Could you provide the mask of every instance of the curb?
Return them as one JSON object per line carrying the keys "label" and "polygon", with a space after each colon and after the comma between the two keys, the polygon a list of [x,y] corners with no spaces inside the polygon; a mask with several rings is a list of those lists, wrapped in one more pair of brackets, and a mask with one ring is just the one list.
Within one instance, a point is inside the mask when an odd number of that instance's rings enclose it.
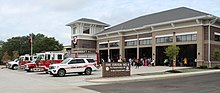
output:
{"label": "curb", "polygon": [[164,79],[171,78],[180,77],[184,77],[194,75],[198,75],[207,74],[220,72],[220,70],[210,70],[206,71],[201,71],[195,72],[179,73],[174,73],[162,75],[157,75],[143,76],[135,75],[123,77],[115,77],[105,78],[99,77],[101,78],[91,78],[86,80],[87,82],[98,83],[118,83],[120,80],[120,82],[129,81],[140,81],[144,79],[153,80]]}

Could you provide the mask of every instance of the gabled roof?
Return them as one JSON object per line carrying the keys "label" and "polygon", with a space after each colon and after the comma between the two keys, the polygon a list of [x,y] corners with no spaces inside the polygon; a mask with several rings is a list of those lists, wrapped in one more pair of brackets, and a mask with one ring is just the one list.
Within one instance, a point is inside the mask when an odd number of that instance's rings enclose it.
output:
{"label": "gabled roof", "polygon": [[79,19],[70,23],[66,24],[66,26],[68,26],[72,25],[76,23],[89,23],[99,25],[106,26],[104,27],[111,26],[107,24],[100,21],[95,20],[86,18],[82,18],[80,19]]}
{"label": "gabled roof", "polygon": [[179,7],[181,8],[177,8],[169,10],[156,13],[143,16],[130,20],[120,24],[116,25],[105,30],[97,34],[97,35],[103,33],[111,32],[120,30],[124,30],[136,28],[141,27],[148,25],[156,24],[159,23],[172,21],[177,20],[196,17],[208,15],[211,15],[209,14],[195,10],[189,8],[183,7]]}

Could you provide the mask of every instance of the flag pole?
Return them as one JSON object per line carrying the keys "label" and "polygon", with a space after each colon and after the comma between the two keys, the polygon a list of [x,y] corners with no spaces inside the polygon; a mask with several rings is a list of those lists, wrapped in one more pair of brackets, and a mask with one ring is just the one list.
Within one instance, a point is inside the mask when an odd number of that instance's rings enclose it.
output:
{"label": "flag pole", "polygon": [[30,37],[31,49],[31,57],[33,54],[33,49],[32,40],[33,42],[32,38],[32,34],[31,32]]}

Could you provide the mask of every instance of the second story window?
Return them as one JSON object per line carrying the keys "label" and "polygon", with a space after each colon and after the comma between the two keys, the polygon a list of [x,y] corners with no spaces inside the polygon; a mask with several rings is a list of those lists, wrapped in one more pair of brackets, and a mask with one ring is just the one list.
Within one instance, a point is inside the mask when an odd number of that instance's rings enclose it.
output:
{"label": "second story window", "polygon": [[110,42],[110,47],[118,47],[119,46],[119,42],[112,42],[111,44]]}
{"label": "second story window", "polygon": [[160,37],[156,38],[156,43],[168,43],[173,42],[173,40],[172,36],[167,36],[169,37]]}
{"label": "second story window", "polygon": [[84,28],[83,26],[83,34],[90,34],[90,27],[85,26]]}
{"label": "second story window", "polygon": [[133,46],[137,45],[137,41],[136,40],[134,41],[127,41],[125,42],[125,46]]}
{"label": "second story window", "polygon": [[76,34],[76,27],[75,27],[73,28],[72,29],[72,34]]}
{"label": "second story window", "polygon": [[108,43],[104,43],[106,44],[99,44],[99,48],[107,48],[108,47]]}

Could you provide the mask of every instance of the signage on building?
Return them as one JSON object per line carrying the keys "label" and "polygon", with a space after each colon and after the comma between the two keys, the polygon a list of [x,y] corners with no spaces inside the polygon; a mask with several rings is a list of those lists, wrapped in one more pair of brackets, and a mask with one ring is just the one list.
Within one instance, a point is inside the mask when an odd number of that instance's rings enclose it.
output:
{"label": "signage on building", "polygon": [[126,76],[130,76],[130,64],[125,62],[121,63],[117,63],[111,62],[109,63],[105,62],[103,63],[102,72],[102,77],[117,77]]}
{"label": "signage on building", "polygon": [[77,44],[77,37],[73,37],[73,43],[76,44]]}

